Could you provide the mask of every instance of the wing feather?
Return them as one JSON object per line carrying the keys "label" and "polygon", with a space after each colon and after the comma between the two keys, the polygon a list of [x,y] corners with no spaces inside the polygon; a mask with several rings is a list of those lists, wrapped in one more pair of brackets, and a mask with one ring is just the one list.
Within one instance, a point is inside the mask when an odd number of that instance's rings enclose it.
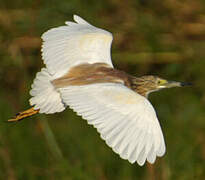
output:
{"label": "wing feather", "polygon": [[43,42],[42,49],[42,57],[50,74],[57,78],[65,74],[72,67],[82,63],[96,63],[100,62],[102,63],[106,63],[113,67],[110,52],[112,40],[113,38],[111,33],[102,29],[93,26],[84,20],[80,17],[74,14],[74,19],[77,23],[71,22],[66,22],[66,26],[62,26],[55,28],[50,29],[42,35]]}
{"label": "wing feather", "polygon": [[156,156],[162,156],[165,152],[165,145],[163,135],[154,109],[148,100],[144,97],[138,94],[121,84],[107,83],[98,83],[100,84],[95,84],[80,86],[71,86],[59,89],[64,103],[71,107],[79,115],[80,115],[96,128],[100,134],[102,139],[104,139],[107,145],[111,147],[113,151],[119,154],[121,158],[126,159],[132,163],[136,162],[140,165],[144,164],[146,160],[151,163],[154,163]]}

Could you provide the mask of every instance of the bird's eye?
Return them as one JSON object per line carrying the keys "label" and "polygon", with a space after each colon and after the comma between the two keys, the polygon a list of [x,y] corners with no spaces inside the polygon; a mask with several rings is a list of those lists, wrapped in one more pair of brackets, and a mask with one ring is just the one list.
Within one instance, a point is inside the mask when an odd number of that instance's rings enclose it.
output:
{"label": "bird's eye", "polygon": [[163,79],[160,79],[156,82],[160,85],[165,85],[163,84],[167,83],[167,81]]}

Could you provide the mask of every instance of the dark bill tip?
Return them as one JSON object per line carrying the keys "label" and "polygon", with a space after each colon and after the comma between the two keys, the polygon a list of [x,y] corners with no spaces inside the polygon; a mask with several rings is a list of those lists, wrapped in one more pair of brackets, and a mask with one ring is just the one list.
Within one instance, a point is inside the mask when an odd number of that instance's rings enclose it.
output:
{"label": "dark bill tip", "polygon": [[180,85],[183,86],[192,86],[193,84],[189,82],[181,82]]}

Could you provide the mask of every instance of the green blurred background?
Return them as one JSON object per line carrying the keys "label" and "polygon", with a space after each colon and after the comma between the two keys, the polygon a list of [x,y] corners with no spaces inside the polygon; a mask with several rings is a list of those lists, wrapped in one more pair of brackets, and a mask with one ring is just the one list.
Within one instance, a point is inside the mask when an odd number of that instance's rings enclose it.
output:
{"label": "green blurred background", "polygon": [[[205,0],[128,0],[124,1],[114,0],[59,0],[1,0],[0,5],[0,139],[0,179],[7,179],[11,180],[20,179],[40,179],[44,180],[51,179],[108,180],[115,179],[120,180],[143,179],[147,180],[198,179],[205,179],[205,112],[204,108],[205,98]],[[173,80],[193,82],[194,86],[190,88],[178,88],[165,90],[151,94],[149,98],[156,110],[164,133],[167,149],[165,156],[158,158],[154,165],[145,164],[142,168],[135,164],[131,165],[128,161],[120,159],[100,138],[96,130],[69,109],[61,113],[50,115],[39,115],[21,122],[12,124],[3,123],[9,118],[16,113],[29,107],[29,90],[36,73],[43,65],[40,52],[41,44],[40,34],[51,28],[62,25],[68,20],[72,20],[72,14],[78,14],[94,25],[108,30],[113,33],[114,39],[112,50],[112,57],[115,67],[137,76],[152,74],[168,79]]]}

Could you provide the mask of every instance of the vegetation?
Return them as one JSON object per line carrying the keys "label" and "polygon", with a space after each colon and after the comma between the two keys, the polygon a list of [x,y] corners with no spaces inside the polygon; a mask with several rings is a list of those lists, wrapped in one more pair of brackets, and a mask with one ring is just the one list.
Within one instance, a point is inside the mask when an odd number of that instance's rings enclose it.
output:
{"label": "vegetation", "polygon": [[[27,0],[1,0],[0,5],[0,129],[0,179],[14,180],[19,179],[39,180],[62,179],[90,180],[94,179],[103,180],[115,179],[119,180],[144,179],[170,180],[175,179],[180,180],[205,179],[205,111],[204,107],[205,101],[205,85],[204,81],[205,73],[205,4],[203,0],[133,0],[121,1],[113,0],[105,1],[83,0],[39,0],[35,1]],[[62,25],[67,20],[71,20],[73,14],[78,14],[96,26],[104,28],[113,33],[114,39],[112,50],[112,57],[115,67],[135,75],[153,74],[168,79],[173,80],[193,82],[194,86],[190,88],[178,88],[165,90],[154,93],[149,98],[156,110],[163,130],[167,146],[167,151],[164,157],[158,159],[154,165],[147,164],[142,167],[121,159],[101,140],[97,131],[69,109],[61,113],[52,115],[39,115],[15,124],[3,123],[12,115],[29,107],[29,90],[36,73],[43,65],[40,52],[41,42],[40,35],[50,28]]]}

